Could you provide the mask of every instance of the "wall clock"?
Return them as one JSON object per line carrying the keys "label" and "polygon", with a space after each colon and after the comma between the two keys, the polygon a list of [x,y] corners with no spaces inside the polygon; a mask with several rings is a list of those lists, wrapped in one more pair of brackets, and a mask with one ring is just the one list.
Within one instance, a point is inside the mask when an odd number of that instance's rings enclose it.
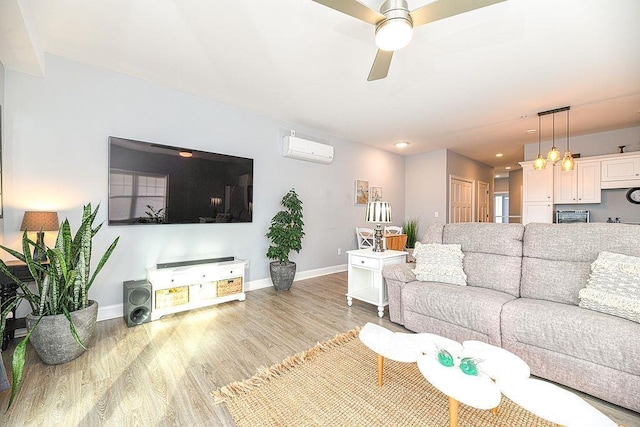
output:
{"label": "wall clock", "polygon": [[635,187],[637,188],[630,188],[626,194],[626,197],[629,202],[636,204],[640,204],[640,187]]}

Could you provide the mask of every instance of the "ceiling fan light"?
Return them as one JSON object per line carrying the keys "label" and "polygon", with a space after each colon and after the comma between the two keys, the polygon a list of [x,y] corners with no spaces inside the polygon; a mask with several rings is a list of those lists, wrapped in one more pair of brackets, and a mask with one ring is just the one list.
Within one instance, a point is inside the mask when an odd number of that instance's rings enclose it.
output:
{"label": "ceiling fan light", "polygon": [[383,21],[376,29],[375,41],[378,48],[387,51],[395,51],[403,48],[409,44],[412,38],[413,31],[411,22],[404,18],[397,18]]}
{"label": "ceiling fan light", "polygon": [[536,170],[541,170],[545,169],[547,161],[546,160],[546,159],[539,154],[538,155],[538,156],[536,160],[535,160],[533,164],[533,168]]}

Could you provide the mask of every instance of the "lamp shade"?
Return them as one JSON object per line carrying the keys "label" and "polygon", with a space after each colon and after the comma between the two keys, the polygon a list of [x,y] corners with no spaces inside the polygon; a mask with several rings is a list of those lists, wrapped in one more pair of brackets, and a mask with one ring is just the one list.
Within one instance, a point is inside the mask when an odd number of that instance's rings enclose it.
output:
{"label": "lamp shade", "polygon": [[58,216],[57,212],[29,211],[25,211],[20,229],[22,231],[54,231],[59,230]]}
{"label": "lamp shade", "polygon": [[367,204],[366,216],[365,220],[368,222],[377,223],[388,223],[392,221],[391,216],[391,207],[389,202],[374,201]]}

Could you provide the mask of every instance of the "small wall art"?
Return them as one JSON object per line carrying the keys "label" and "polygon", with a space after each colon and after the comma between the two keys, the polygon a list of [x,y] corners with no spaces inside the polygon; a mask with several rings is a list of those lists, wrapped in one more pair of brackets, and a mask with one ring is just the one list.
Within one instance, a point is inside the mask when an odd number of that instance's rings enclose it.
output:
{"label": "small wall art", "polygon": [[376,201],[382,201],[382,187],[377,187],[371,186],[370,189],[370,200],[371,202]]}
{"label": "small wall art", "polygon": [[369,185],[368,181],[364,180],[355,180],[355,204],[367,204],[369,197]]}

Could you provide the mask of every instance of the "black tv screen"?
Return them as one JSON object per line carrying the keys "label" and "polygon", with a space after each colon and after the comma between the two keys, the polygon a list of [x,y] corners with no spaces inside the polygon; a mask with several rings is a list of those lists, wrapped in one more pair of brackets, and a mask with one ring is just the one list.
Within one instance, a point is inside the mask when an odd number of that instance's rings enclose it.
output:
{"label": "black tv screen", "polygon": [[251,222],[253,203],[253,159],[113,137],[109,137],[109,188],[108,225],[147,224],[173,224]]}

